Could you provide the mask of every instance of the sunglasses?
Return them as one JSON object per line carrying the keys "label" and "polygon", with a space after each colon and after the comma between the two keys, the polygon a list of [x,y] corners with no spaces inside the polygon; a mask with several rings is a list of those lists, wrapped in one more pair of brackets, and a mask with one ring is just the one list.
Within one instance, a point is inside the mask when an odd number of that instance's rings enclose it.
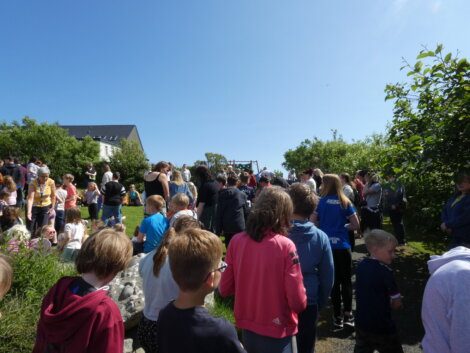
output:
{"label": "sunglasses", "polygon": [[211,274],[211,273],[215,272],[219,271],[217,272],[223,273],[226,269],[228,265],[223,261],[222,260],[218,268],[214,269],[215,270],[210,271],[204,280],[205,282]]}

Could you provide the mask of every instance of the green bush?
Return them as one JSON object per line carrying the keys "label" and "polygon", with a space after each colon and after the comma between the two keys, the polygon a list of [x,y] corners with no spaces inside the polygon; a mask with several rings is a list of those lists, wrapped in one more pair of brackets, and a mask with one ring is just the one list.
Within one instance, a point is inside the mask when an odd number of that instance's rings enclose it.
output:
{"label": "green bush", "polygon": [[41,255],[27,249],[21,249],[19,253],[11,256],[14,274],[14,279],[12,288],[0,304],[0,313],[2,313],[0,320],[0,353],[7,352],[31,352],[35,340],[36,332],[36,326],[40,311],[42,300],[45,295],[48,291],[56,282],[60,277],[75,274],[75,270],[73,266],[60,263],[56,254]]}

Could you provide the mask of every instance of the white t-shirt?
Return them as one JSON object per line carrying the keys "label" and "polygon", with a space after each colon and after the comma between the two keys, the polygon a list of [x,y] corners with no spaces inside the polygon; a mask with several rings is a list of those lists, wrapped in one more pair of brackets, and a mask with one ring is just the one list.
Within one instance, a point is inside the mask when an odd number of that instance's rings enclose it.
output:
{"label": "white t-shirt", "polygon": [[143,288],[145,300],[145,304],[143,312],[145,317],[150,320],[154,321],[158,320],[159,313],[166,305],[177,297],[178,293],[178,287],[172,276],[169,263],[169,258],[167,257],[160,270],[158,278],[154,275],[153,270],[154,263],[153,258],[157,250],[153,250],[146,255],[140,262],[139,267],[139,273],[143,280]]}
{"label": "white t-shirt", "polygon": [[106,183],[112,181],[113,173],[110,171],[108,171],[103,174],[101,185],[101,188],[103,188]]}
{"label": "white t-shirt", "polygon": [[190,216],[197,220],[197,213],[192,210],[181,210],[174,214],[170,221],[170,227],[172,227],[177,219],[182,216]]}
{"label": "white t-shirt", "polygon": [[69,235],[70,239],[69,243],[64,247],[71,249],[80,249],[82,244],[82,240],[84,236],[85,232],[85,227],[83,223],[84,222],[80,222],[76,224],[74,223],[69,223],[65,224],[64,233]]}
{"label": "white t-shirt", "polygon": [[304,183],[308,185],[311,191],[312,192],[316,194],[317,191],[316,184],[315,180],[312,178],[309,179]]}
{"label": "white t-shirt", "polygon": [[67,196],[67,192],[65,189],[59,188],[57,189],[56,190],[56,210],[60,211],[64,211],[65,207],[65,201]]}
{"label": "white t-shirt", "polygon": [[189,182],[191,178],[191,174],[189,169],[184,169],[182,173],[183,180],[186,182]]}
{"label": "white t-shirt", "polygon": [[354,193],[353,189],[350,185],[346,184],[343,187],[343,192],[348,199],[352,202],[354,202]]}

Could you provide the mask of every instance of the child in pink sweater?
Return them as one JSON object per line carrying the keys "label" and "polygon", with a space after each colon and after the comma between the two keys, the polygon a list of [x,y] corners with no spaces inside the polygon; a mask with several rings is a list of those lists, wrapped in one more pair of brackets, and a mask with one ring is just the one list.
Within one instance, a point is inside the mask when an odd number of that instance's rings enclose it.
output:
{"label": "child in pink sweater", "polygon": [[243,330],[243,344],[248,352],[265,353],[288,353],[293,352],[297,330],[298,318],[297,314],[306,308],[307,300],[298,257],[294,243],[287,236],[293,209],[292,202],[288,194],[280,188],[276,187],[265,188],[259,196],[248,218],[246,232],[239,233],[233,237],[228,248],[226,259],[228,266],[222,277],[219,287],[220,294],[224,296],[235,295],[235,317],[237,326]]}

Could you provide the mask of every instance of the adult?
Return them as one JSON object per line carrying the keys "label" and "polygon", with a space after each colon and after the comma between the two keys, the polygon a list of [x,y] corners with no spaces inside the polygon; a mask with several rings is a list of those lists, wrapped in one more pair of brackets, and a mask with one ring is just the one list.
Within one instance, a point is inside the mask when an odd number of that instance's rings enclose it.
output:
{"label": "adult", "polygon": [[204,165],[200,165],[195,169],[196,184],[199,188],[197,201],[196,204],[198,218],[204,225],[206,230],[213,232],[215,231],[215,223],[214,225],[217,198],[219,187],[218,183],[213,179],[208,167]]}
{"label": "adult", "polygon": [[365,182],[365,177],[367,173],[365,170],[358,170],[355,175],[354,183],[358,192],[359,198],[359,203],[363,203],[365,201],[364,198],[364,193],[363,195],[364,188],[366,181]]}
{"label": "adult", "polygon": [[366,183],[364,187],[363,193],[365,200],[365,205],[361,209],[361,230],[364,231],[367,229],[381,229],[383,217],[381,208],[382,188],[377,174],[372,172],[368,172],[365,177]]}
{"label": "adult", "polygon": [[10,176],[16,181],[19,177],[18,173],[19,173],[18,167],[17,166],[14,162],[14,158],[10,156],[6,156],[4,160],[4,164],[0,171],[3,176]]}
{"label": "adult", "polygon": [[289,184],[294,184],[292,183],[296,182],[297,176],[296,178],[296,173],[294,169],[293,169],[291,170],[290,170],[288,174],[288,178],[287,180]]}
{"label": "adult", "polygon": [[95,182],[97,173],[93,165],[93,163],[87,163],[85,169],[85,174],[84,183],[85,188],[87,187],[89,182]]}
{"label": "adult", "polygon": [[31,157],[27,165],[27,184],[29,185],[32,181],[36,180],[40,162],[37,157]]}
{"label": "adult", "polygon": [[352,266],[351,245],[349,241],[349,231],[353,231],[359,229],[359,222],[355,209],[349,199],[344,195],[339,177],[334,174],[324,174],[321,194],[321,198],[316,210],[312,217],[315,224],[328,235],[333,252],[334,266],[335,270],[334,283],[331,295],[334,316],[333,321],[333,330],[336,331],[343,329],[343,325],[354,326],[354,318],[352,312],[352,284],[351,280],[352,272]]}
{"label": "adult", "polygon": [[116,223],[121,223],[122,221],[121,207],[123,199],[126,194],[126,191],[123,185],[119,183],[120,176],[120,172],[113,172],[113,179],[105,184],[101,191],[103,195],[103,204],[102,221],[109,224],[109,221],[113,216]]}
{"label": "adult", "polygon": [[240,176],[240,182],[238,188],[241,191],[247,196],[247,200],[251,203],[253,200],[255,196],[255,192],[253,188],[248,185],[249,180],[250,176],[247,172],[243,172]]}
{"label": "adult", "polygon": [[75,185],[73,184],[74,178],[75,177],[71,174],[65,174],[63,177],[63,186],[67,192],[67,196],[65,202],[65,210],[76,207],[77,199],[78,194]]}
{"label": "adult", "polygon": [[103,174],[101,184],[101,188],[103,188],[105,184],[113,180],[113,174],[111,170],[110,166],[108,163],[104,163],[103,166]]}
{"label": "adult", "polygon": [[[343,173],[340,175],[341,185],[342,183],[343,192],[347,198],[351,201],[352,204],[356,206],[357,204],[358,194],[354,184],[353,183],[349,174],[347,173]],[[355,232],[353,231],[349,231],[349,239],[351,247],[351,251],[354,251],[355,247]]]}
{"label": "adult", "polygon": [[319,193],[320,187],[321,187],[324,174],[319,168],[315,168],[314,170],[313,168],[313,179],[315,180],[317,189],[317,193]]}
{"label": "adult", "polygon": [[442,222],[441,227],[442,231],[450,235],[451,239],[450,248],[466,244],[470,244],[470,170],[463,170],[457,174],[455,179],[457,192],[448,200],[442,212]]}
{"label": "adult", "polygon": [[186,164],[183,164],[182,171],[182,177],[185,182],[189,182],[191,179],[191,173],[189,169],[188,169]]}
{"label": "adult", "polygon": [[55,194],[56,190],[54,181],[49,177],[50,171],[48,167],[40,167],[37,172],[37,178],[32,181],[28,188],[27,209],[26,215],[27,219],[30,223],[30,230],[33,235],[37,229],[47,224],[49,217],[53,212],[55,204],[56,198]]}
{"label": "adult", "polygon": [[399,245],[405,245],[405,230],[403,220],[403,216],[407,202],[404,185],[396,178],[393,172],[388,172],[386,176],[386,181],[383,185],[383,195],[382,202],[384,215],[385,214],[389,216]]}
{"label": "adult", "polygon": [[169,184],[170,199],[178,193],[182,193],[189,197],[190,203],[194,202],[194,197],[189,189],[188,185],[187,184],[184,180],[181,172],[177,170],[174,170],[173,175],[173,179]]}
{"label": "adult", "polygon": [[306,184],[296,183],[289,188],[289,194],[293,203],[293,207],[292,226],[289,231],[289,238],[295,243],[299,259],[302,272],[304,285],[307,293],[307,308],[299,314],[297,341],[299,353],[311,353],[315,346],[316,334],[316,327],[319,310],[326,306],[334,281],[334,269],[332,252],[328,237],[325,233],[316,227],[309,219],[316,207],[317,203],[317,197],[311,193],[310,189]]}
{"label": "adult", "polygon": [[313,169],[310,168],[303,171],[300,177],[302,183],[307,184],[309,187],[312,193],[317,193],[317,185],[313,177]]}
{"label": "adult", "polygon": [[248,170],[249,177],[248,186],[254,188],[256,188],[257,184],[257,180],[255,175],[254,174],[253,170],[249,169],[251,170]]}
{"label": "adult", "polygon": [[147,198],[153,195],[159,195],[163,197],[166,202],[168,202],[170,198],[169,187],[169,180],[167,174],[171,168],[168,162],[160,161],[154,166],[152,171],[144,176],[144,186],[146,197]]}
{"label": "adult", "polygon": [[15,158],[13,162],[17,165],[18,171],[18,177],[16,181],[17,187],[17,206],[21,208],[24,204],[24,193],[26,185],[27,172],[27,168],[21,164],[19,160]]}

